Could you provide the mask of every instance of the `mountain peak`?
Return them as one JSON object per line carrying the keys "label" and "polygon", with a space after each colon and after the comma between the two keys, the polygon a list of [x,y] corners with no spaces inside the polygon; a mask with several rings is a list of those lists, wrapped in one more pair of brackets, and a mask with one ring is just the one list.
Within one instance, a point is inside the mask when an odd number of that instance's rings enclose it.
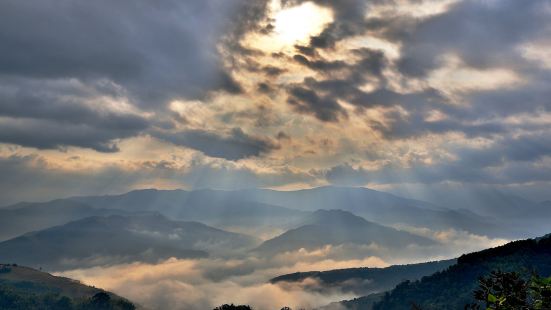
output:
{"label": "mountain peak", "polygon": [[309,224],[332,225],[355,225],[353,226],[370,224],[371,223],[365,220],[365,219],[350,212],[338,209],[334,209],[328,210],[321,209],[316,211],[309,217],[305,220],[305,224]]}

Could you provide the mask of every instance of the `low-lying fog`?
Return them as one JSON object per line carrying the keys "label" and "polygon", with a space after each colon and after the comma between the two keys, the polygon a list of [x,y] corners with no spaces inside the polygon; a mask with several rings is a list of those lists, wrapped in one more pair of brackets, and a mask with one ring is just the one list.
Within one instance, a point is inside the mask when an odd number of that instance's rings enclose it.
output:
{"label": "low-lying fog", "polygon": [[137,263],[110,265],[85,269],[78,269],[63,271],[56,274],[80,280],[87,284],[99,287],[115,292],[149,308],[156,309],[210,309],[225,303],[248,304],[257,309],[278,309],[284,306],[295,308],[303,307],[308,309],[325,305],[331,302],[358,297],[350,292],[343,292],[334,288],[330,290],[312,290],[317,284],[311,279],[292,284],[271,284],[268,280],[279,275],[300,271],[325,270],[354,267],[384,267],[389,265],[428,261],[456,257],[464,253],[506,243],[505,239],[495,239],[453,230],[433,231],[426,229],[409,229],[414,233],[425,236],[437,241],[437,245],[425,246],[410,246],[400,249],[389,249],[376,244],[327,246],[314,250],[308,251],[304,249],[283,253],[270,257],[259,257],[245,253],[224,258],[218,257],[195,259],[168,259],[155,264]]}

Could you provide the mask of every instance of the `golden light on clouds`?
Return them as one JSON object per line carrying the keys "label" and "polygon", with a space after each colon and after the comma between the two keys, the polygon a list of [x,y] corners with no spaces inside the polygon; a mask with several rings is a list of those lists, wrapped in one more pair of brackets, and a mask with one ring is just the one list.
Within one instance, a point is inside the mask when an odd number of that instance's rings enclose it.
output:
{"label": "golden light on clouds", "polygon": [[280,0],[273,0],[270,4],[270,17],[273,21],[273,31],[268,34],[263,34],[253,33],[245,37],[245,45],[258,49],[272,52],[285,50],[294,51],[294,45],[302,43],[307,43],[310,37],[319,35],[327,25],[333,21],[333,13],[330,9],[319,6],[311,2],[306,2],[296,6],[283,7]]}
{"label": "golden light on clouds", "polygon": [[505,89],[519,86],[526,82],[512,70],[503,68],[488,68],[484,69],[476,68],[471,68],[462,63],[460,59],[453,55],[447,55],[443,57],[444,66],[432,72],[427,79],[430,85],[439,89],[455,100],[454,94],[479,90]]}
{"label": "golden light on clouds", "polygon": [[275,19],[274,31],[277,39],[289,45],[292,45],[298,42],[306,42],[310,36],[319,34],[323,29],[325,25],[333,20],[332,12],[328,9],[316,5],[311,2],[306,2],[298,6],[288,8],[284,8],[275,13],[274,19]]}

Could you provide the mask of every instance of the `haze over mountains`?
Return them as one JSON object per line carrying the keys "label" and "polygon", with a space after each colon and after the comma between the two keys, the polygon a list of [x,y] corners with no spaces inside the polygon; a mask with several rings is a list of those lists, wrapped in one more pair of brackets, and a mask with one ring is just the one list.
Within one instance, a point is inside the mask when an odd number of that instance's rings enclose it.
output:
{"label": "haze over mountains", "polygon": [[[13,262],[37,268],[42,267],[48,270],[58,270],[116,264],[139,261],[146,262],[156,262],[173,257],[178,258],[194,258],[207,257],[209,252],[220,253],[227,253],[253,247],[257,242],[253,237],[227,232],[196,222],[171,221],[159,214],[147,214],[124,216],[119,215],[90,217],[40,231],[28,233],[19,237],[0,243],[0,261]],[[32,249],[32,255],[28,254]]]}
{"label": "haze over mountains", "polygon": [[337,289],[347,292],[351,291],[359,295],[366,295],[383,292],[392,289],[398,284],[406,280],[414,281],[438,271],[444,270],[455,263],[455,259],[407,265],[396,265],[384,268],[352,268],[323,271],[316,271],[300,272],[283,275],[271,279],[270,282],[275,284],[292,286],[297,285],[306,290],[318,291],[322,293]]}
{"label": "haze over mountains", "polygon": [[401,248],[410,245],[433,245],[435,241],[370,222],[364,219],[346,211],[336,210],[318,210],[303,219],[301,223],[297,227],[287,231],[281,235],[266,241],[253,251],[268,255],[302,249],[311,250],[320,248],[326,245],[334,245],[351,244],[368,246],[374,244],[378,244],[390,248]]}
{"label": "haze over mountains", "polygon": [[[42,204],[38,203],[17,204],[0,210],[4,223],[9,223],[11,218],[17,218],[15,213],[25,213],[23,221],[33,221],[33,215],[45,210],[39,206],[49,207],[52,211],[48,212],[51,219],[44,218],[44,222],[58,224],[66,220],[80,218],[90,215],[127,212],[155,211],[175,219],[200,221],[220,228],[245,227],[271,227],[276,230],[288,229],[296,221],[310,212],[320,209],[332,210],[341,209],[363,217],[378,224],[389,225],[400,224],[417,227],[425,227],[433,229],[452,229],[463,230],[482,235],[511,238],[538,234],[532,231],[533,226],[542,231],[548,228],[540,219],[547,217],[551,209],[544,204],[534,203],[512,195],[489,195],[493,199],[483,199],[477,203],[489,203],[493,209],[482,214],[467,210],[467,205],[462,205],[462,209],[454,209],[448,206],[440,206],[422,201],[402,198],[397,196],[364,188],[321,187],[312,189],[295,191],[251,190],[228,191],[212,190],[185,191],[181,190],[139,190],[120,195],[106,196],[76,197],[57,200]],[[63,207],[78,203],[82,211],[66,212]],[[11,234],[3,233],[9,236],[24,232],[26,226],[23,224]],[[526,205],[530,212],[521,212],[521,205]],[[102,211],[86,208],[93,207],[97,209],[111,209]]]}
{"label": "haze over mountains", "polygon": [[27,232],[38,230],[58,225],[64,224],[70,221],[91,216],[103,216],[127,213],[121,210],[99,208],[95,208],[75,201],[67,200],[55,200],[50,202],[38,203],[20,203],[4,208],[0,208],[0,241],[15,237]]}
{"label": "haze over mountains", "polygon": [[234,228],[247,227],[248,229],[261,228],[266,230],[270,229],[282,229],[291,221],[302,216],[306,213],[293,208],[288,208],[277,205],[273,205],[251,200],[237,192],[210,190],[187,191],[181,190],[159,190],[150,189],[134,191],[122,195],[91,197],[74,197],[68,199],[99,208],[107,208],[121,210],[128,212],[151,211],[159,212],[171,218],[199,221],[218,227]]}
{"label": "haze over mountains", "polygon": [[[250,305],[254,310],[305,309],[337,310],[379,307],[398,310],[418,302],[423,310],[462,309],[476,277],[504,264],[518,269],[540,266],[550,276],[543,242],[528,241],[514,254],[493,253],[471,261],[460,256],[551,233],[551,0],[0,0],[0,263],[26,265],[101,288],[155,310],[211,310],[223,304]],[[103,302],[108,294],[69,300],[51,290],[34,301],[30,294],[9,293],[21,283],[0,287],[0,310],[3,295],[24,303],[20,310],[87,310],[89,302]],[[297,281],[269,281],[279,276],[319,270]],[[432,276],[439,263],[457,259],[458,263]],[[391,288],[402,278],[414,281]],[[551,278],[548,302],[545,307],[551,309]]]}
{"label": "haze over mountains", "polygon": [[[153,293],[148,300],[125,287],[150,290],[151,277],[138,280],[122,274],[113,282],[112,273],[126,270],[128,274],[150,274],[149,270],[160,268],[158,282],[164,285],[184,279],[189,287],[188,306],[193,309],[198,305],[212,306],[217,303],[204,291],[219,290],[217,296],[226,296],[224,292],[257,290],[259,285],[270,296],[300,296],[301,303],[309,299],[312,305],[320,306],[346,299],[351,301],[338,305],[373,304],[383,297],[378,293],[388,290],[404,279],[415,280],[441,269],[453,262],[448,260],[418,265],[397,266],[381,269],[358,268],[365,266],[386,267],[390,265],[455,258],[462,253],[504,243],[508,239],[519,238],[539,230],[546,230],[548,225],[530,215],[508,212],[480,215],[466,208],[456,209],[364,188],[322,187],[307,190],[281,191],[258,189],[229,191],[217,190],[138,190],[118,195],[74,197],[39,203],[20,203],[0,209],[0,237],[0,261],[20,264],[57,272],[63,275],[91,281],[147,304],[160,304],[159,296],[165,296],[177,308],[182,299]],[[317,267],[321,270],[356,267],[327,273],[308,273],[282,277],[270,282],[274,277],[295,271],[307,271]],[[511,210],[525,200],[509,195],[499,195],[499,200]],[[530,210],[544,216],[548,210],[546,203],[530,204]],[[510,225],[512,217],[517,219],[515,226]],[[191,277],[186,270],[197,270]],[[315,298],[324,293],[324,299]],[[353,297],[363,297],[354,302]]]}
{"label": "haze over mountains", "polygon": [[[263,237],[265,242],[254,253],[266,255],[301,249],[314,249],[329,245],[383,245],[388,248],[402,248],[409,245],[428,246],[440,243],[425,236],[411,234],[417,229],[441,230],[450,228],[482,236],[514,238],[523,237],[531,224],[540,223],[541,218],[534,219],[534,212],[544,218],[549,209],[545,204],[527,203],[532,214],[514,213],[514,207],[527,200],[511,195],[490,193],[482,200],[505,205],[503,212],[489,212],[484,216],[465,210],[454,210],[418,200],[406,199],[395,195],[363,188],[322,187],[307,190],[291,191],[279,191],[258,189],[233,191],[209,190],[186,191],[182,190],[139,190],[120,195],[106,196],[75,197],[42,203],[21,203],[0,209],[0,237],[5,240],[33,231],[38,231],[3,244],[3,246],[19,244],[42,244],[45,250],[61,236],[71,236],[64,231],[79,232],[86,242],[92,242],[94,229],[109,241],[107,230],[114,234],[122,234],[119,241],[130,238],[141,245],[136,244],[135,253],[117,253],[114,241],[112,256],[136,255],[147,248],[143,240],[138,242],[136,238],[146,239],[154,236],[139,235],[127,225],[135,225],[139,218],[144,230],[166,236],[170,235],[169,227],[183,223],[174,221],[197,221],[226,230],[249,233]],[[176,246],[156,240],[157,246],[168,247],[150,258],[168,257],[172,250],[206,250],[193,246],[190,242]],[[87,256],[83,253],[73,256],[68,248],[53,253],[65,253],[67,258],[79,260]],[[241,246],[254,244],[253,238],[242,238]],[[62,225],[74,220],[78,222],[43,231],[39,231],[56,225]],[[221,251],[212,247],[208,252],[223,252],[230,249],[221,245]],[[220,231],[219,238],[226,234],[231,239],[238,235]],[[403,227],[412,232],[400,231],[388,226]],[[509,225],[512,215],[517,222],[517,226]],[[196,224],[186,223],[187,226],[204,229]],[[548,225],[538,225],[539,230],[546,230]],[[196,256],[206,255],[199,252],[189,252]],[[106,231],[100,229],[93,225],[101,225]],[[18,258],[14,251],[11,258]]]}

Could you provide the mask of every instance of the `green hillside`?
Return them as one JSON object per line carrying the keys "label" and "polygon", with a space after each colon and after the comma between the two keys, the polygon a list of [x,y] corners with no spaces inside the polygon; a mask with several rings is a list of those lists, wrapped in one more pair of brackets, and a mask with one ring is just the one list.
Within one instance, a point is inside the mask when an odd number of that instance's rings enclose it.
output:
{"label": "green hillside", "polygon": [[[433,273],[447,268],[457,261],[454,259],[447,260],[405,265],[395,265],[384,268],[352,268],[323,271],[297,272],[276,277],[270,280],[271,283],[288,282],[302,282],[308,278],[316,280],[316,285],[311,289],[316,290],[328,289],[329,290],[337,288],[344,292],[351,292],[362,295],[387,291],[391,289],[404,280],[416,280]],[[306,285],[304,289],[310,289]]]}
{"label": "green hillside", "polygon": [[136,308],[133,304],[125,299],[113,294],[94,287],[87,286],[69,278],[57,277],[50,274],[26,267],[23,267],[12,264],[0,264],[0,309],[21,310],[47,309],[64,310],[86,310],[90,309],[107,310],[131,310]]}
{"label": "green hillside", "polygon": [[380,302],[374,305],[373,309],[384,310],[411,310],[414,303],[424,310],[447,309],[463,309],[465,305],[474,301],[473,291],[477,289],[479,277],[490,275],[492,270],[500,270],[506,272],[516,271],[529,277],[532,272],[548,278],[551,274],[551,235],[542,238],[517,241],[498,247],[461,256],[456,264],[443,271],[434,274],[413,282],[409,281],[403,282],[384,296]]}

